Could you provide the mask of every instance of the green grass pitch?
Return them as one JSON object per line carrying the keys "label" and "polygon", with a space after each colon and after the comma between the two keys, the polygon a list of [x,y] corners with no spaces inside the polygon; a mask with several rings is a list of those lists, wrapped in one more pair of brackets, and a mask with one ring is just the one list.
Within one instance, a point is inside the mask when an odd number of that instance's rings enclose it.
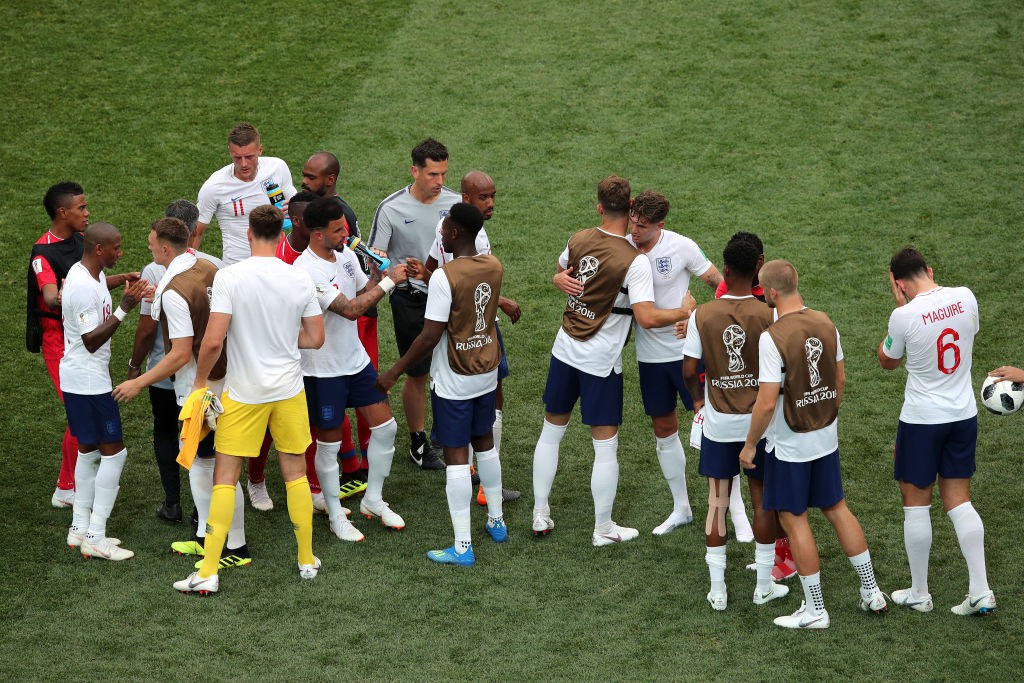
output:
{"label": "green grass pitch", "polygon": [[[8,680],[226,679],[737,680],[1008,680],[1024,665],[1019,517],[1024,416],[982,416],[974,499],[986,525],[987,568],[1000,608],[990,619],[957,618],[948,612],[966,590],[966,568],[940,503],[933,506],[932,615],[898,610],[878,619],[857,609],[856,577],[820,515],[814,518],[832,627],[823,633],[783,633],[770,618],[796,609],[801,593],[761,608],[750,605],[752,546],[729,544],[729,610],[709,610],[702,530],[706,493],[689,449],[688,474],[697,523],[656,539],[649,533],[671,507],[640,402],[632,346],[624,354],[627,394],[616,521],[642,529],[638,541],[600,551],[591,547],[590,436],[575,418],[565,441],[551,502],[558,530],[539,542],[529,534],[532,450],[542,422],[541,390],[564,299],[549,283],[556,257],[570,232],[595,224],[595,183],[614,172],[673,201],[668,227],[694,238],[718,264],[725,241],[736,229],[757,231],[772,256],[794,261],[809,305],[830,312],[843,336],[849,382],[839,430],[848,502],[865,527],[881,586],[886,592],[909,585],[898,491],[891,477],[892,449],[905,372],[881,372],[874,357],[892,306],[886,275],[888,256],[907,242],[922,248],[941,283],[971,286],[983,315],[973,371],[976,386],[992,366],[1024,363],[1020,309],[1024,67],[1024,8],[995,0],[890,3],[844,0],[765,2],[555,2],[353,1],[336,3],[41,2],[0,5],[2,112],[0,231],[2,350],[0,433],[2,548],[0,676]],[[506,270],[505,292],[524,307],[520,324],[503,326],[513,373],[506,385],[503,461],[506,482],[526,495],[506,509],[512,542],[498,547],[483,536],[484,513],[473,506],[478,565],[468,571],[431,565],[423,553],[451,542],[442,474],[420,472],[407,461],[404,423],[386,496],[409,523],[401,534],[362,522],[367,540],[354,546],[334,541],[323,518],[317,518],[313,544],[325,567],[315,583],[298,580],[281,476],[269,467],[274,512],[245,511],[254,565],[224,572],[221,595],[201,601],[170,590],[191,565],[168,551],[186,532],[153,518],[161,493],[149,440],[149,405],[143,396],[123,410],[130,456],[110,529],[138,554],[128,563],[85,562],[62,543],[70,513],[50,509],[63,416],[41,361],[22,346],[24,286],[29,246],[49,226],[40,201],[49,184],[71,178],[85,185],[94,221],[110,221],[124,232],[123,270],[145,266],[148,225],[172,198],[192,198],[211,171],[227,163],[225,132],[243,118],[259,126],[267,154],[286,158],[296,176],[309,153],[328,148],[343,160],[339,188],[368,228],[377,202],[409,180],[409,150],[422,137],[436,136],[452,150],[450,185],[472,167],[492,173],[500,195],[488,232]],[[114,337],[114,381],[123,378],[133,323]],[[396,359],[386,306],[380,320],[382,364]],[[204,246],[219,251],[216,228]]]}

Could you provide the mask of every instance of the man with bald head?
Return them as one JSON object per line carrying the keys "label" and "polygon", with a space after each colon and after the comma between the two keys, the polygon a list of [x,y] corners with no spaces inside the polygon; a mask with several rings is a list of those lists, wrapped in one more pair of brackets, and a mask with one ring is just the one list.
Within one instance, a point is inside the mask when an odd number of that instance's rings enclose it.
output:
{"label": "man with bald head", "polygon": [[79,444],[75,475],[77,489],[73,507],[73,520],[66,539],[69,547],[79,547],[83,556],[119,561],[133,558],[134,553],[120,546],[120,541],[106,537],[106,523],[116,500],[121,474],[127,455],[123,440],[120,413],[113,397],[109,365],[110,357],[110,340],[126,316],[144,297],[153,295],[153,287],[142,280],[136,280],[126,288],[119,306],[114,309],[103,271],[114,267],[121,255],[121,235],[115,227],[107,223],[97,223],[86,227],[82,259],[71,268],[64,282],[61,304],[65,327],[65,352],[60,362],[59,370],[69,427]]}
{"label": "man with bald head", "polygon": [[[461,182],[462,201],[479,209],[485,222],[490,220],[494,213],[496,189],[493,179],[485,172],[478,170],[471,170],[462,177]],[[452,261],[455,256],[443,249],[441,235],[443,219],[436,226],[436,237],[425,264],[416,259],[409,258],[410,273],[426,282],[437,268]],[[495,418],[493,429],[495,448],[500,454],[501,443],[503,399],[502,380],[510,374],[502,337],[496,321],[496,331],[501,351],[501,362],[499,366]],[[520,308],[514,300],[501,296],[498,303],[499,307],[510,319],[514,325],[522,314]],[[485,228],[481,227],[476,237],[476,249],[478,254],[485,255],[493,253]],[[503,502],[509,502],[517,499],[522,495],[518,490],[502,489]],[[487,505],[487,496],[481,484],[477,494],[477,502],[481,505]]]}

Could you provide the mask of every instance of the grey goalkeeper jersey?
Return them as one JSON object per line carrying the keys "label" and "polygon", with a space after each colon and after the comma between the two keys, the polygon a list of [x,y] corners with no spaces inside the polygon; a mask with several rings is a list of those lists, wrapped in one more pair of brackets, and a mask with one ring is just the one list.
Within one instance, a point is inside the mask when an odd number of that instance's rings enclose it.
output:
{"label": "grey goalkeeper jersey", "polygon": [[[386,252],[393,263],[404,263],[411,257],[426,261],[436,235],[436,227],[439,221],[446,216],[453,205],[461,201],[461,195],[445,186],[435,201],[429,204],[424,204],[413,197],[410,192],[411,185],[394,193],[382,201],[375,214],[368,242],[369,246]],[[425,293],[428,287],[421,281],[409,278],[408,283],[415,289]]]}

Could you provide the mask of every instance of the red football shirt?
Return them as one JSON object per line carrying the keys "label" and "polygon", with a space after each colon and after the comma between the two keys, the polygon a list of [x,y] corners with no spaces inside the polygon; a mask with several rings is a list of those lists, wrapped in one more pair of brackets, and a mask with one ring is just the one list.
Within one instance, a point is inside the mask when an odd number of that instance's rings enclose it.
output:
{"label": "red football shirt", "polygon": [[[42,346],[41,351],[44,359],[59,359],[63,356],[64,348],[64,334],[62,321],[55,319],[41,316],[39,320],[42,328]],[[37,286],[40,292],[37,303],[39,310],[48,310],[42,296],[43,286],[49,284],[57,284],[57,277],[51,266],[44,256],[38,255],[32,261],[32,267],[35,274]],[[63,241],[48,231],[37,240],[36,244],[52,244]]]}

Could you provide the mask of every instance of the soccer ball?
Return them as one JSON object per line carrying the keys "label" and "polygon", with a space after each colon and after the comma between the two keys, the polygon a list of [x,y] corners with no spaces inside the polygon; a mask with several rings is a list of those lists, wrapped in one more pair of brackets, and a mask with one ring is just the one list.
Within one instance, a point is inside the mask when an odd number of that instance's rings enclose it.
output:
{"label": "soccer ball", "polygon": [[1008,415],[1018,411],[1024,404],[1024,383],[1001,380],[990,376],[985,379],[980,392],[982,403],[990,412],[1001,415]]}

